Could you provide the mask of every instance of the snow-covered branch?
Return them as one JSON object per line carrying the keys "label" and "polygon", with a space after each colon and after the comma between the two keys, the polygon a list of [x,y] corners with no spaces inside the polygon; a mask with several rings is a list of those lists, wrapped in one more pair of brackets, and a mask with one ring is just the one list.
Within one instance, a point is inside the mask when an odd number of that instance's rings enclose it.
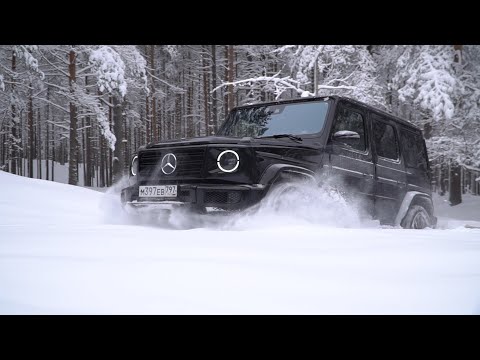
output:
{"label": "snow-covered branch", "polygon": [[212,93],[220,88],[230,85],[236,86],[246,84],[251,87],[256,86],[262,87],[273,86],[274,88],[273,92],[277,100],[286,90],[292,90],[302,97],[311,96],[313,94],[300,88],[301,85],[300,82],[293,79],[289,76],[279,77],[280,73],[279,71],[278,73],[272,76],[262,76],[254,78],[239,80],[231,82],[224,82],[219,86],[213,89]]}
{"label": "snow-covered branch", "polygon": [[123,98],[127,92],[127,83],[125,79],[125,65],[119,54],[109,46],[101,46],[101,47],[92,51],[89,58],[89,62],[95,70],[97,78],[97,84],[101,92],[108,91],[106,92],[111,93],[116,90],[117,90]]}

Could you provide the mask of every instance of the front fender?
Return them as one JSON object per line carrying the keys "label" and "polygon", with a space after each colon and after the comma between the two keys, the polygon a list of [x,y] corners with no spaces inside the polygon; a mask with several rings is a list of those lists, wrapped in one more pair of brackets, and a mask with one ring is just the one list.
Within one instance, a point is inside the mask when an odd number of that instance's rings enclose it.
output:
{"label": "front fender", "polygon": [[306,179],[310,181],[316,181],[315,177],[315,173],[311,170],[306,168],[294,165],[286,164],[273,164],[267,168],[261,176],[259,183],[263,185],[270,185],[282,179]]}

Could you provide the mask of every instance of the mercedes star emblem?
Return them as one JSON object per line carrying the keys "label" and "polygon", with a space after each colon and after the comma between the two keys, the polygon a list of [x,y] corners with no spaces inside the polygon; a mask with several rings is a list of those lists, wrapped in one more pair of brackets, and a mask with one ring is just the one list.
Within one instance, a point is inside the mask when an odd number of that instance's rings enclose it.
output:
{"label": "mercedes star emblem", "polygon": [[161,169],[164,174],[168,175],[172,174],[175,170],[177,166],[177,161],[176,156],[172,153],[168,153],[162,158],[161,165]]}

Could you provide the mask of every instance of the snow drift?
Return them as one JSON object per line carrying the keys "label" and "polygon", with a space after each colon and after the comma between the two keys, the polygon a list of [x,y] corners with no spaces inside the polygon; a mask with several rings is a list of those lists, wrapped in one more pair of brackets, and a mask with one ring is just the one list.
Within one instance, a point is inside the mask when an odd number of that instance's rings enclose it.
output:
{"label": "snow drift", "polygon": [[[132,225],[122,220],[123,213],[116,212],[116,192],[105,194],[83,188],[14,176],[0,171],[0,314],[328,314],[480,314],[480,230],[461,227],[444,230],[411,230],[380,228],[375,224],[362,222],[351,223],[348,228],[338,228],[334,221],[318,224],[315,217],[302,216],[298,221],[298,209],[289,214],[265,215],[238,214],[238,218],[201,228],[173,230],[155,226]],[[334,217],[340,217],[343,208],[339,202],[339,212]]]}

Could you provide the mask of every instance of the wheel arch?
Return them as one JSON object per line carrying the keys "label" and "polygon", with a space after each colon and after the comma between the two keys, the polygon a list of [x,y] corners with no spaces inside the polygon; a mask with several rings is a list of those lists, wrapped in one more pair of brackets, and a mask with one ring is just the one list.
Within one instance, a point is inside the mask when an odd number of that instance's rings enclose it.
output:
{"label": "wheel arch", "polygon": [[436,223],[436,219],[434,216],[434,209],[433,202],[430,196],[426,193],[415,191],[408,191],[405,195],[395,219],[395,226],[400,226],[408,211],[411,206],[415,205],[419,205],[423,207],[427,211],[431,218],[432,222]]}
{"label": "wheel arch", "polygon": [[311,170],[298,166],[286,164],[274,164],[267,168],[261,177],[260,183],[265,185],[269,187],[274,184],[281,182],[285,182],[299,180],[305,180],[317,183],[315,176],[315,173]]}

